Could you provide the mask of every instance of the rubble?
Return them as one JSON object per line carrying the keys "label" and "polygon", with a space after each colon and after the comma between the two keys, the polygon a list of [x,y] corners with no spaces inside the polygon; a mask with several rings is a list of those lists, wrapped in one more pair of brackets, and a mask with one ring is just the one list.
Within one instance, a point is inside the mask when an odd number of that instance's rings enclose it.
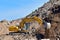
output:
{"label": "rubble", "polygon": [[9,34],[9,31],[7,27],[1,23],[0,24],[0,35],[5,34]]}

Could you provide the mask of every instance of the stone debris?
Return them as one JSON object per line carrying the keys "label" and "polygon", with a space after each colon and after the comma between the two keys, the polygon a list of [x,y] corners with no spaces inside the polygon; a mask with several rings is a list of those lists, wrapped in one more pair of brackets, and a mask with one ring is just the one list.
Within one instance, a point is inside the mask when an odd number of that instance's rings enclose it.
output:
{"label": "stone debris", "polygon": [[9,34],[9,31],[7,27],[1,23],[0,24],[0,35],[5,34]]}

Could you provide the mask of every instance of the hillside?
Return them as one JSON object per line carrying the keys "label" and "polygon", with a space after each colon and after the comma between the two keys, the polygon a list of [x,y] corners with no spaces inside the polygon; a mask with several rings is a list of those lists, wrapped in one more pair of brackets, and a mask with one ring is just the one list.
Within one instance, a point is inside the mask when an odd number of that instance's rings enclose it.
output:
{"label": "hillside", "polygon": [[[46,3],[41,7],[40,7],[25,17],[27,17],[27,18],[31,17],[36,16],[39,18],[40,18],[45,21],[46,21],[45,18],[48,18],[48,20],[51,24],[51,27],[49,31],[49,39],[52,40],[58,40],[56,39],[60,37],[60,0],[50,0],[50,1]],[[10,21],[4,20],[0,21],[0,40],[36,40],[41,39],[40,35],[38,38],[38,35],[42,34],[43,37],[41,38],[46,38],[44,37],[45,35],[45,30],[44,26],[45,26],[44,24],[41,28],[40,25],[36,22],[32,22],[30,25],[31,28],[34,27],[36,29],[34,30],[39,30],[37,31],[36,32],[31,34],[17,33],[9,33],[8,27],[11,26],[19,25],[19,24],[22,20],[23,19],[24,19],[23,17],[22,19],[19,19]],[[31,30],[27,29],[32,32],[33,30],[34,29],[30,29]],[[37,28],[37,26],[38,26],[38,27]],[[37,33],[38,33],[38,34],[37,35]]]}

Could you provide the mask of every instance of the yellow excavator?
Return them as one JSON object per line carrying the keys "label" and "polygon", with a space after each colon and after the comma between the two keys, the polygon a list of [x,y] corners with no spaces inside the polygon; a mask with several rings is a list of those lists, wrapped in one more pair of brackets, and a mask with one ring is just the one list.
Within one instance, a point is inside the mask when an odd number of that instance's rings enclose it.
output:
{"label": "yellow excavator", "polygon": [[40,25],[41,27],[43,22],[42,19],[39,18],[35,16],[32,17],[28,18],[27,17],[25,18],[21,21],[19,26],[11,26],[9,27],[9,31],[13,32],[24,31],[22,32],[27,32],[27,30],[22,29],[24,28],[24,24],[27,23],[34,21],[37,21]]}
{"label": "yellow excavator", "polygon": [[[25,23],[29,23],[35,21],[37,21],[42,28],[43,22],[43,20],[35,16],[32,17],[28,18],[21,19],[23,20],[21,21],[19,26],[11,26],[9,27],[9,31],[14,32],[20,32],[18,31],[23,32],[25,32],[26,33],[30,31],[26,30],[23,29],[25,26],[24,27]],[[46,38],[50,37],[49,36],[49,29],[45,29],[46,32],[45,33]]]}

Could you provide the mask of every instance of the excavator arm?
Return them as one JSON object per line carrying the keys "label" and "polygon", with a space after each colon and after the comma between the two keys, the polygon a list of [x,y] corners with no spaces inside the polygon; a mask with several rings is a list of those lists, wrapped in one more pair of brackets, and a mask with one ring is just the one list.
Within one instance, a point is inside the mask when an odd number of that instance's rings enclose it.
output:
{"label": "excavator arm", "polygon": [[35,16],[31,18],[24,18],[20,23],[20,24],[19,28],[23,28],[25,23],[28,22],[28,23],[33,21],[37,21],[40,25],[41,27],[43,22],[42,19],[39,18]]}

